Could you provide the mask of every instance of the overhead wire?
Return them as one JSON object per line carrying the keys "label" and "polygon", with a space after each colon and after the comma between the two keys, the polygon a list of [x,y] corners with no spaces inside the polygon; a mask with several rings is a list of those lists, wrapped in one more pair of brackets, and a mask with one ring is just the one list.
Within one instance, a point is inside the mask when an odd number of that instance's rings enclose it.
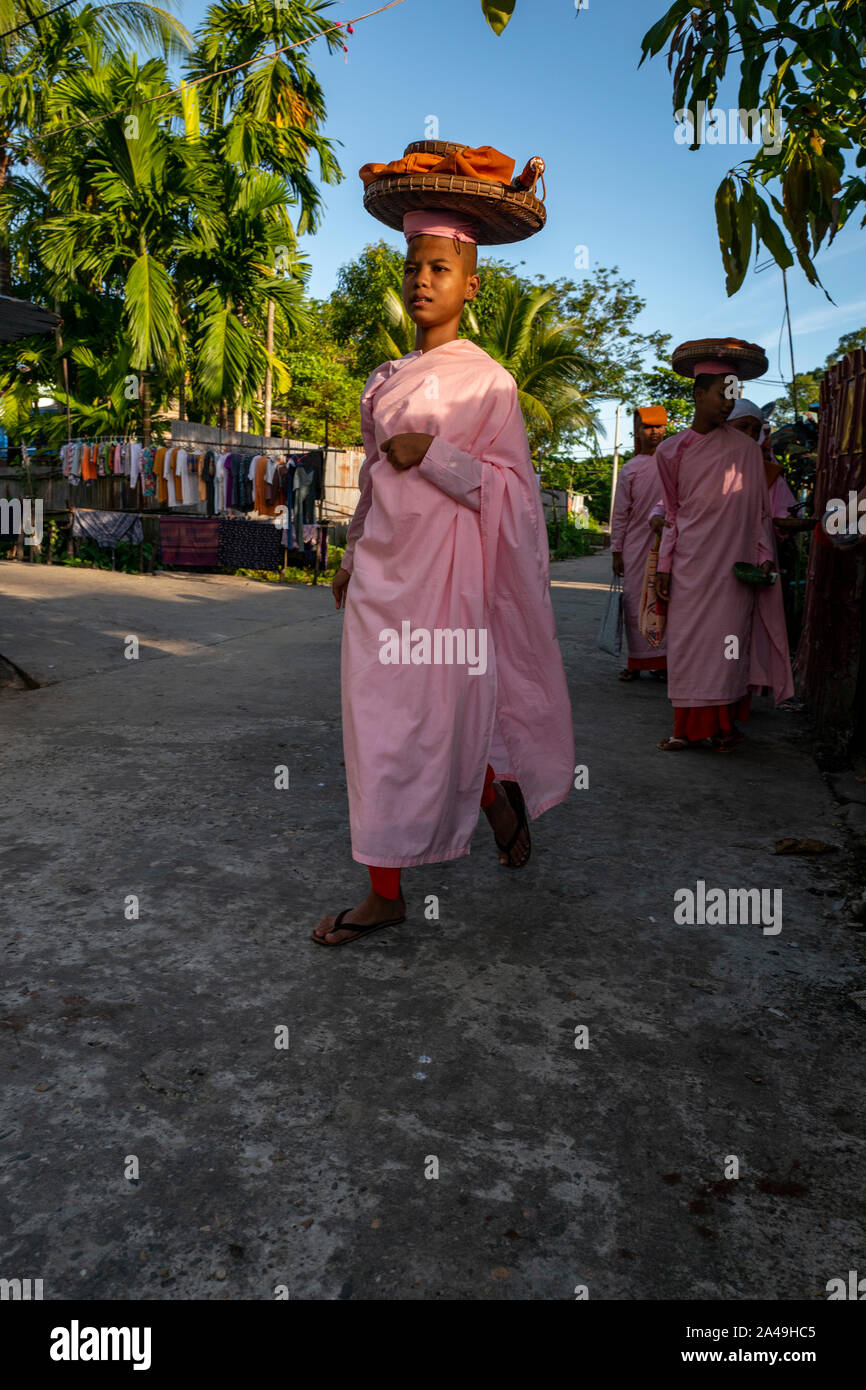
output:
{"label": "overhead wire", "polygon": [[316,33],[267,53],[258,55],[241,63],[206,74],[126,107],[121,107],[77,123],[49,128],[37,135],[32,134],[20,140],[8,142],[10,146],[16,145],[22,148],[45,140],[55,135],[78,130],[98,124],[103,121],[126,115],[145,106],[191,90],[196,87],[215,78],[233,73],[258,63],[267,62],[280,55],[333,33],[342,35],[349,27],[403,4],[406,0],[391,0],[386,4],[349,21],[339,21]]}

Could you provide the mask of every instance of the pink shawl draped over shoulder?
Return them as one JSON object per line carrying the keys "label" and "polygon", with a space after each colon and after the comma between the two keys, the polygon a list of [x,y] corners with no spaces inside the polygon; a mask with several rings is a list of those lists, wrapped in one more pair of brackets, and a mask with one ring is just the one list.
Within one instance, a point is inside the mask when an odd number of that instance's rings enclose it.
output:
{"label": "pink shawl draped over shoulder", "polygon": [[[567,797],[572,785],[574,754],[570,704],[550,599],[548,548],[543,512],[513,378],[475,343],[461,339],[381,365],[369,378],[360,401],[366,457],[360,476],[361,498],[349,529],[344,566],[352,575],[347,595],[342,647],[342,714],[353,855],[358,862],[391,868],[445,860],[468,854],[488,761],[499,777],[519,781],[532,819]],[[423,630],[472,631],[484,662],[426,662],[414,635]],[[434,440],[420,466],[398,471],[380,453],[383,441],[407,431],[433,434]],[[386,633],[412,633],[412,647],[399,662],[381,660]]]}
{"label": "pink shawl draped over shoulder", "polygon": [[758,565],[775,559],[768,489],[759,445],[727,424],[704,435],[688,428],[662,442],[655,454],[669,528],[663,532],[657,569],[671,572],[671,594],[667,623],[668,659],[668,693],[674,707],[696,707],[732,703],[765,685],[771,688],[777,704],[793,694],[782,593],[779,586],[752,588],[734,577],[733,565],[740,560]]}

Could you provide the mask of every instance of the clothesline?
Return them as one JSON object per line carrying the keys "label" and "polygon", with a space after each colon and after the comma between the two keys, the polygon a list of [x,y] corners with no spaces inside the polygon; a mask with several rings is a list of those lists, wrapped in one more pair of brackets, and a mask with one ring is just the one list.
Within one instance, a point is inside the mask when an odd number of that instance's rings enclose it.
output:
{"label": "clothesline", "polygon": [[[297,531],[279,525],[279,520],[265,516],[203,516],[182,512],[157,514],[159,537],[158,548],[163,564],[169,567],[235,569],[278,571],[288,565],[290,555],[301,554],[307,563],[314,562],[314,582],[319,571],[327,568],[329,536],[329,522],[300,522]],[[105,511],[72,507],[70,522],[70,541],[85,539],[112,551],[112,568],[116,547],[122,542],[143,547],[143,518],[155,514],[129,511]]]}
{"label": "clothesline", "polygon": [[110,435],[92,438],[80,437],[61,446],[59,453],[62,470],[71,487],[90,484],[101,477],[124,476],[130,489],[140,490],[141,496],[174,508],[205,502],[207,515],[228,511],[252,512],[273,517],[282,506],[286,528],[316,521],[316,504],[324,501],[324,454],[322,450],[288,451],[282,448],[191,447],[175,444],[143,447],[136,437],[124,440]]}

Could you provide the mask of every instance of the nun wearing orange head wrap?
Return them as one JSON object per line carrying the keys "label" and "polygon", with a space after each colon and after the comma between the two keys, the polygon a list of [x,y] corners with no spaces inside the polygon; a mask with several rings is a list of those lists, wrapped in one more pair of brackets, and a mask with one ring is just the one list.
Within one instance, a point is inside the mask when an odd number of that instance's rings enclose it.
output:
{"label": "nun wearing orange head wrap", "polygon": [[623,601],[624,623],[628,652],[627,667],[618,674],[621,681],[638,680],[643,669],[662,680],[666,666],[666,650],[664,636],[655,645],[640,632],[640,615],[647,561],[650,551],[659,544],[651,528],[651,514],[663,505],[654,452],[665,435],[667,412],[661,405],[638,409],[634,414],[635,456],[624,465],[617,482],[611,530],[611,548],[614,573],[623,577]]}

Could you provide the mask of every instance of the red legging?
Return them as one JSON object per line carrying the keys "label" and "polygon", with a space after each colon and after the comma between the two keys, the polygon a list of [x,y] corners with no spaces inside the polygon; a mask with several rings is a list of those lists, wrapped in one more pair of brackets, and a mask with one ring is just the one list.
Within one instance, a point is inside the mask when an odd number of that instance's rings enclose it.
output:
{"label": "red legging", "polygon": [[[400,895],[401,868],[368,866],[372,890],[380,896],[387,899],[396,900]],[[489,763],[486,767],[484,785],[480,805],[482,809],[489,807],[495,799],[495,794],[492,785],[495,779],[495,772]]]}

